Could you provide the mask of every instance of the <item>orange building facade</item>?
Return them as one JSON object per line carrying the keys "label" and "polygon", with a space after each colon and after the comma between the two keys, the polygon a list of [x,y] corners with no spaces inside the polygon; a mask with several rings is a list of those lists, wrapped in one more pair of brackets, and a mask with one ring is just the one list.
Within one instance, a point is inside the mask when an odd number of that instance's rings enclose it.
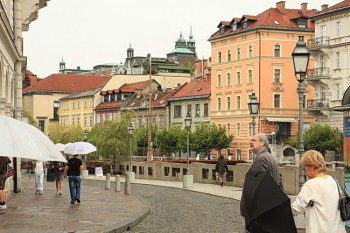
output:
{"label": "orange building facade", "polygon": [[[211,85],[211,122],[220,125],[225,126],[234,138],[228,149],[222,151],[222,155],[231,155],[232,159],[245,160],[252,160],[249,144],[250,139],[253,135],[253,131],[268,134],[273,138],[274,147],[278,162],[287,160],[293,161],[296,151],[288,146],[288,137],[296,138],[298,127],[299,102],[297,90],[298,83],[294,74],[293,63],[291,55],[299,36],[305,36],[304,40],[314,38],[314,24],[309,20],[317,11],[307,9],[307,4],[302,4],[300,9],[285,9],[285,1],[277,2],[276,8],[270,8],[256,16],[244,15],[240,18],[234,18],[230,21],[222,21],[218,26],[219,30],[210,37],[212,62],[211,70],[212,74]],[[254,92],[260,103],[259,112],[255,119],[256,124],[253,130],[252,117],[249,113],[248,106],[249,98]],[[308,115],[305,109],[307,99],[313,96],[313,88],[309,85],[305,84],[306,91],[304,95],[304,130],[314,122],[313,116]],[[313,68],[313,61],[310,57],[309,68]]]}

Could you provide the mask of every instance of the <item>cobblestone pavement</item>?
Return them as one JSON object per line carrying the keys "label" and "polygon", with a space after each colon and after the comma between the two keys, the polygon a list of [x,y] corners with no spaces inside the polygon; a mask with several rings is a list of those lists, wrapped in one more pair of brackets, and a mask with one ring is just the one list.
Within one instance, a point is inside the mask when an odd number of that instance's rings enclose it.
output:
{"label": "cobblestone pavement", "polygon": [[182,233],[191,232],[199,233],[203,232],[208,233],[240,233],[244,232],[244,220],[239,213],[239,201],[227,198],[214,196],[206,194],[194,192],[182,189],[147,185],[132,184],[132,194],[137,197],[144,199],[149,202],[151,209],[149,216],[144,219],[139,225],[131,229],[131,233],[160,233],[164,232],[169,233],[175,232]]}

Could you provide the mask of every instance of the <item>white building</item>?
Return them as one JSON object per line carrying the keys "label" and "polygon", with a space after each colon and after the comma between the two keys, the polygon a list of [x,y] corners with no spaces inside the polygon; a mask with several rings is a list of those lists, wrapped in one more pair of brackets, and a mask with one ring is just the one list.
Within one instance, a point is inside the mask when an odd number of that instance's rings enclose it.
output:
{"label": "white building", "polygon": [[47,5],[48,0],[0,0],[0,11],[1,15],[0,20],[1,21],[0,26],[0,115],[5,115],[18,118],[22,118],[22,81],[25,75],[27,59],[23,54],[23,39],[22,32],[27,31],[31,22],[37,19],[39,10]]}
{"label": "white building", "polygon": [[317,123],[339,128],[343,130],[343,116],[342,112],[333,111],[333,107],[340,106],[344,94],[350,84],[350,26],[350,0],[345,0],[330,7],[327,5],[322,5],[322,11],[314,16],[315,24],[315,38],[308,40],[308,47],[311,54],[315,60],[315,68],[309,70],[307,77],[307,83],[315,87],[314,98],[308,101],[307,111],[315,117]]}

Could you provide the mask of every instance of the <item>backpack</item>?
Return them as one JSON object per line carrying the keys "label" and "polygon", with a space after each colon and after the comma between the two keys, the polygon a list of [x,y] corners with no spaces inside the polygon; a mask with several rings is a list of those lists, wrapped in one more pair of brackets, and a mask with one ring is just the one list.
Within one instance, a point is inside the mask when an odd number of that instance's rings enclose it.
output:
{"label": "backpack", "polygon": [[44,171],[44,166],[43,162],[36,162],[34,171],[36,175],[41,175]]}

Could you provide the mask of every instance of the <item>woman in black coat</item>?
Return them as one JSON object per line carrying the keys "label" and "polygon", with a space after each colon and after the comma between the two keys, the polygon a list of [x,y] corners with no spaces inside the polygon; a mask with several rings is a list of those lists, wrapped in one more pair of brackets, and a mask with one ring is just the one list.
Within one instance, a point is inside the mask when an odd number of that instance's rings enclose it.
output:
{"label": "woman in black coat", "polygon": [[216,172],[218,173],[219,181],[221,185],[222,187],[223,185],[223,177],[226,171],[227,173],[228,171],[228,167],[224,158],[221,154],[216,165]]}

